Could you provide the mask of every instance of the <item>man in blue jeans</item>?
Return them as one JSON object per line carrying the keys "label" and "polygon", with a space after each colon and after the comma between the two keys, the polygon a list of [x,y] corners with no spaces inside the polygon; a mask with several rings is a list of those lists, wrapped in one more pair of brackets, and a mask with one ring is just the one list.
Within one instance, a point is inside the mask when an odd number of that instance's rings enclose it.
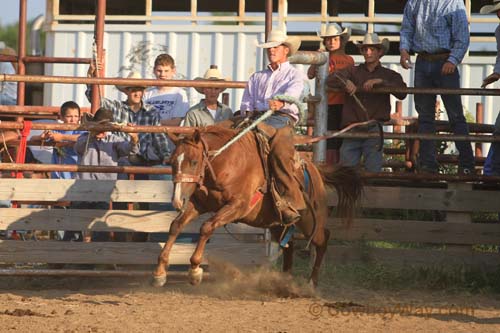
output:
{"label": "man in blue jeans", "polygon": [[[500,176],[500,142],[493,142],[491,145],[484,168],[484,175],[491,175]],[[493,73],[488,76],[484,79],[481,87],[484,88],[488,85],[500,79],[500,23],[495,30],[495,34],[498,52],[497,55]],[[490,5],[483,6],[480,11],[481,14],[495,13],[499,19],[500,17],[500,0],[494,0],[492,4]],[[496,119],[493,135],[500,136],[500,112]]]}
{"label": "man in blue jeans", "polygon": [[[409,0],[405,6],[400,35],[400,62],[403,68],[407,69],[411,67],[409,51],[413,51],[418,54],[415,66],[415,74],[414,87],[419,88],[446,88],[455,89],[460,88],[460,77],[457,67],[463,59],[469,46],[469,31],[467,17],[463,0],[444,0],[440,1],[428,0]],[[427,133],[434,134],[436,130],[435,123],[435,115],[436,95],[430,94],[415,94],[414,98],[416,109],[419,115],[418,119],[419,133]],[[465,119],[460,95],[441,95],[448,117],[451,129],[455,135],[469,135],[469,130]],[[438,166],[434,141],[426,140],[421,140],[419,154],[419,171],[435,173],[438,171]],[[456,146],[459,152],[459,174],[469,174],[474,171],[474,158],[470,142],[462,141],[456,141]]]}

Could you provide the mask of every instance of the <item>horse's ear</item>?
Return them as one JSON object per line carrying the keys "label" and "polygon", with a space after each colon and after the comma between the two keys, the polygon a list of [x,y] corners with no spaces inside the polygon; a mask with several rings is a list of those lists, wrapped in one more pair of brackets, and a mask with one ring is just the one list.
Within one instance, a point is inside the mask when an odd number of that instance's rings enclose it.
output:
{"label": "horse's ear", "polygon": [[169,139],[173,141],[172,142],[176,145],[178,145],[178,144],[180,140],[179,136],[172,132],[167,131],[166,134]]}
{"label": "horse's ear", "polygon": [[200,143],[201,138],[201,134],[199,130],[197,129],[196,129],[193,134],[192,139],[196,145],[199,141]]}

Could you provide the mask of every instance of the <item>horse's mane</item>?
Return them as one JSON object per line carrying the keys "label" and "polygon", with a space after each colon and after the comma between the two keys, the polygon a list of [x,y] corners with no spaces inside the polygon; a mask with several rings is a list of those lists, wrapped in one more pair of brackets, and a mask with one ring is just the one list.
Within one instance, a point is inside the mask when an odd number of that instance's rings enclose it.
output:
{"label": "horse's mane", "polygon": [[239,131],[232,129],[216,125],[211,125],[200,129],[200,133],[202,137],[207,139],[209,145],[212,149],[217,148],[214,146],[221,146],[233,138]]}

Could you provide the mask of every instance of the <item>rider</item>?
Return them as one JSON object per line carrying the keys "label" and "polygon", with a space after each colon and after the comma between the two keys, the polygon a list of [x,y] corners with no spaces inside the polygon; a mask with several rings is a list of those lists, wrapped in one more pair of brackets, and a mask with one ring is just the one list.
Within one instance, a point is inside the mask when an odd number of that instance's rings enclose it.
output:
{"label": "rider", "polygon": [[275,112],[264,122],[277,130],[270,142],[269,162],[274,176],[276,189],[280,197],[276,205],[280,211],[283,222],[287,224],[297,222],[300,218],[299,211],[307,208],[298,182],[294,176],[295,148],[293,142],[293,129],[299,118],[298,106],[282,100],[274,98],[279,95],[285,95],[298,99],[303,91],[305,76],[299,71],[289,64],[288,57],[292,55],[299,49],[301,42],[299,37],[288,37],[284,31],[276,29],[271,31],[265,43],[257,46],[266,49],[269,62],[267,68],[251,75],[244,92],[240,109],[242,114],[253,112],[263,112],[269,109]]}

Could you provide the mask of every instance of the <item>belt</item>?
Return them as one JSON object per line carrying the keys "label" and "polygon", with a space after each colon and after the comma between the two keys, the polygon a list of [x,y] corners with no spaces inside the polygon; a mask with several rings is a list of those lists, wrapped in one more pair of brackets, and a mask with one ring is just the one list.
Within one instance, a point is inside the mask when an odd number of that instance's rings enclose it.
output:
{"label": "belt", "polygon": [[274,114],[281,116],[284,116],[289,118],[292,122],[293,123],[295,123],[297,120],[288,113],[283,112],[279,111],[275,111]]}
{"label": "belt", "polygon": [[[294,118],[288,113],[280,111],[276,111],[272,114],[275,115],[284,116],[288,118],[292,121],[292,124],[294,124],[298,121]],[[253,114],[260,116],[266,112],[267,111],[254,111]]]}
{"label": "belt", "polygon": [[429,62],[433,62],[442,61],[448,59],[450,52],[437,53],[433,53],[422,52],[418,53],[418,57],[419,57],[424,60]]}

